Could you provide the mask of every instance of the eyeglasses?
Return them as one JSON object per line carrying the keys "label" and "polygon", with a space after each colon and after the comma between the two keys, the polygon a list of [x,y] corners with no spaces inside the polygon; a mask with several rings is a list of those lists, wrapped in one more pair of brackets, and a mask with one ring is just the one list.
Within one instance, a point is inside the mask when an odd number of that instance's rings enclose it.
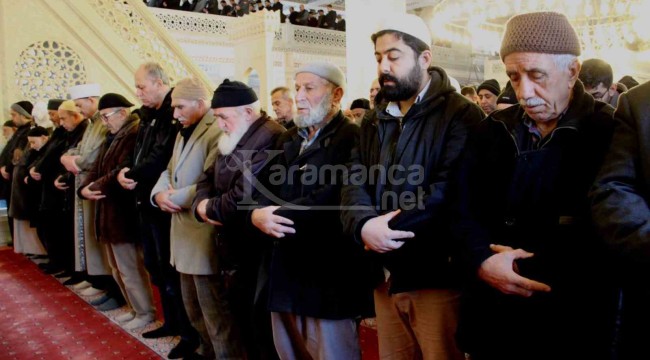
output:
{"label": "eyeglasses", "polygon": [[119,109],[107,114],[104,114],[100,115],[103,121],[108,121],[109,117],[119,112],[122,109]]}

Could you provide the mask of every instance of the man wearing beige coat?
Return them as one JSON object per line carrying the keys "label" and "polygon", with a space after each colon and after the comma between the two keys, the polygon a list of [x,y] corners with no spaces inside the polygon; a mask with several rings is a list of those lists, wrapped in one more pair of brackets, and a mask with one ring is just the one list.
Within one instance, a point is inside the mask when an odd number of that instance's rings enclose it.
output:
{"label": "man wearing beige coat", "polygon": [[171,247],[170,262],[180,274],[182,296],[186,311],[192,325],[200,335],[200,345],[196,352],[206,358],[227,358],[229,345],[234,342],[230,339],[232,331],[229,325],[228,314],[217,295],[218,277],[218,270],[214,237],[216,228],[212,224],[198,222],[190,210],[196,191],[196,184],[204,177],[204,173],[215,161],[218,147],[217,142],[221,133],[210,108],[209,93],[197,78],[186,78],[178,82],[171,95],[175,118],[181,123],[182,127],[176,138],[172,156],[167,168],[161,175],[151,193],[151,203],[162,210],[172,214],[170,240]]}

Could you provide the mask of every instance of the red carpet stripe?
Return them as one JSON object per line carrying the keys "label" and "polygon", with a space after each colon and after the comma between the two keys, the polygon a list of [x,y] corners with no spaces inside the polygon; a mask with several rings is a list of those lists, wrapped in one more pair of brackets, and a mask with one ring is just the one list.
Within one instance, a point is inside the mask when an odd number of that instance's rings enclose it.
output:
{"label": "red carpet stripe", "polygon": [[0,249],[0,358],[4,360],[59,359],[83,360],[92,359],[161,359],[161,357],[108,319],[52,277],[41,272],[36,265],[21,255],[14,254],[11,248]]}

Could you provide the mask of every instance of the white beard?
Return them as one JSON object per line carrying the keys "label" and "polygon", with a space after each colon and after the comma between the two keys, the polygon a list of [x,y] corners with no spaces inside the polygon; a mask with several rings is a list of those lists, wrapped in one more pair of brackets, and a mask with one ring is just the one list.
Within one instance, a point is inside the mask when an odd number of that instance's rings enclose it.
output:
{"label": "white beard", "polygon": [[243,126],[233,132],[229,134],[225,132],[223,132],[219,139],[218,144],[218,149],[222,155],[230,155],[237,145],[250,126],[250,124],[246,124],[246,126]]}
{"label": "white beard", "polygon": [[320,103],[312,109],[311,108],[308,115],[297,114],[294,119],[295,125],[300,128],[305,128],[313,126],[319,124],[323,121],[330,111],[332,107],[331,101],[332,97],[331,93],[324,96]]}

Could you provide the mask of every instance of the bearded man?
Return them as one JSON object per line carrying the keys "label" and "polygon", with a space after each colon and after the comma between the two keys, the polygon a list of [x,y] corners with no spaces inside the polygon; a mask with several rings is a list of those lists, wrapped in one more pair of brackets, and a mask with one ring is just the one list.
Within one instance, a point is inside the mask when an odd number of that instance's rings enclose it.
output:
{"label": "bearded man", "polygon": [[[296,100],[298,112],[295,118],[296,127],[281,136],[276,148],[284,151],[270,168],[268,181],[273,194],[283,201],[277,202],[267,195],[259,201],[264,206],[251,212],[252,224],[268,236],[266,240],[273,248],[270,268],[269,297],[275,347],[282,359],[310,358],[361,359],[355,319],[372,315],[372,287],[370,279],[373,267],[368,263],[368,253],[364,254],[363,247],[344,235],[340,219],[340,194],[345,166],[358,139],[359,127],[342,113],[340,102],[345,90],[345,78],[342,71],[334,65],[315,61],[300,68],[295,75]],[[381,270],[375,267],[375,276],[381,276]]]}
{"label": "bearded man", "polygon": [[443,68],[432,67],[431,39],[429,29],[420,17],[406,14],[388,18],[371,37],[374,44],[383,101],[377,105],[361,126],[359,147],[352,152],[351,178],[342,191],[344,229],[370,251],[375,252],[386,270],[386,279],[375,291],[375,307],[377,318],[380,357],[395,359],[431,358],[464,359],[454,340],[458,314],[460,275],[459,256],[448,228],[448,204],[449,182],[466,139],[469,127],[479,122],[483,116],[480,109],[455,90]]}
{"label": "bearded man", "polygon": [[[257,96],[251,88],[240,82],[226,79],[216,90],[212,99],[212,108],[218,124],[223,132],[218,143],[219,153],[214,164],[207,172],[206,180],[198,184],[192,209],[198,220],[216,225],[217,259],[219,270],[220,295],[234,317],[234,326],[239,326],[242,338],[239,343],[233,341],[230,348],[232,356],[241,356],[236,347],[240,345],[244,347],[249,358],[258,358],[260,352],[265,352],[268,339],[258,339],[256,333],[261,327],[262,320],[253,321],[253,307],[259,267],[263,253],[271,246],[263,247],[244,231],[245,220],[250,208],[251,200],[258,195],[254,180],[270,160],[270,152],[278,137],[285,129],[262,112]],[[264,321],[268,324],[268,312]]]}

